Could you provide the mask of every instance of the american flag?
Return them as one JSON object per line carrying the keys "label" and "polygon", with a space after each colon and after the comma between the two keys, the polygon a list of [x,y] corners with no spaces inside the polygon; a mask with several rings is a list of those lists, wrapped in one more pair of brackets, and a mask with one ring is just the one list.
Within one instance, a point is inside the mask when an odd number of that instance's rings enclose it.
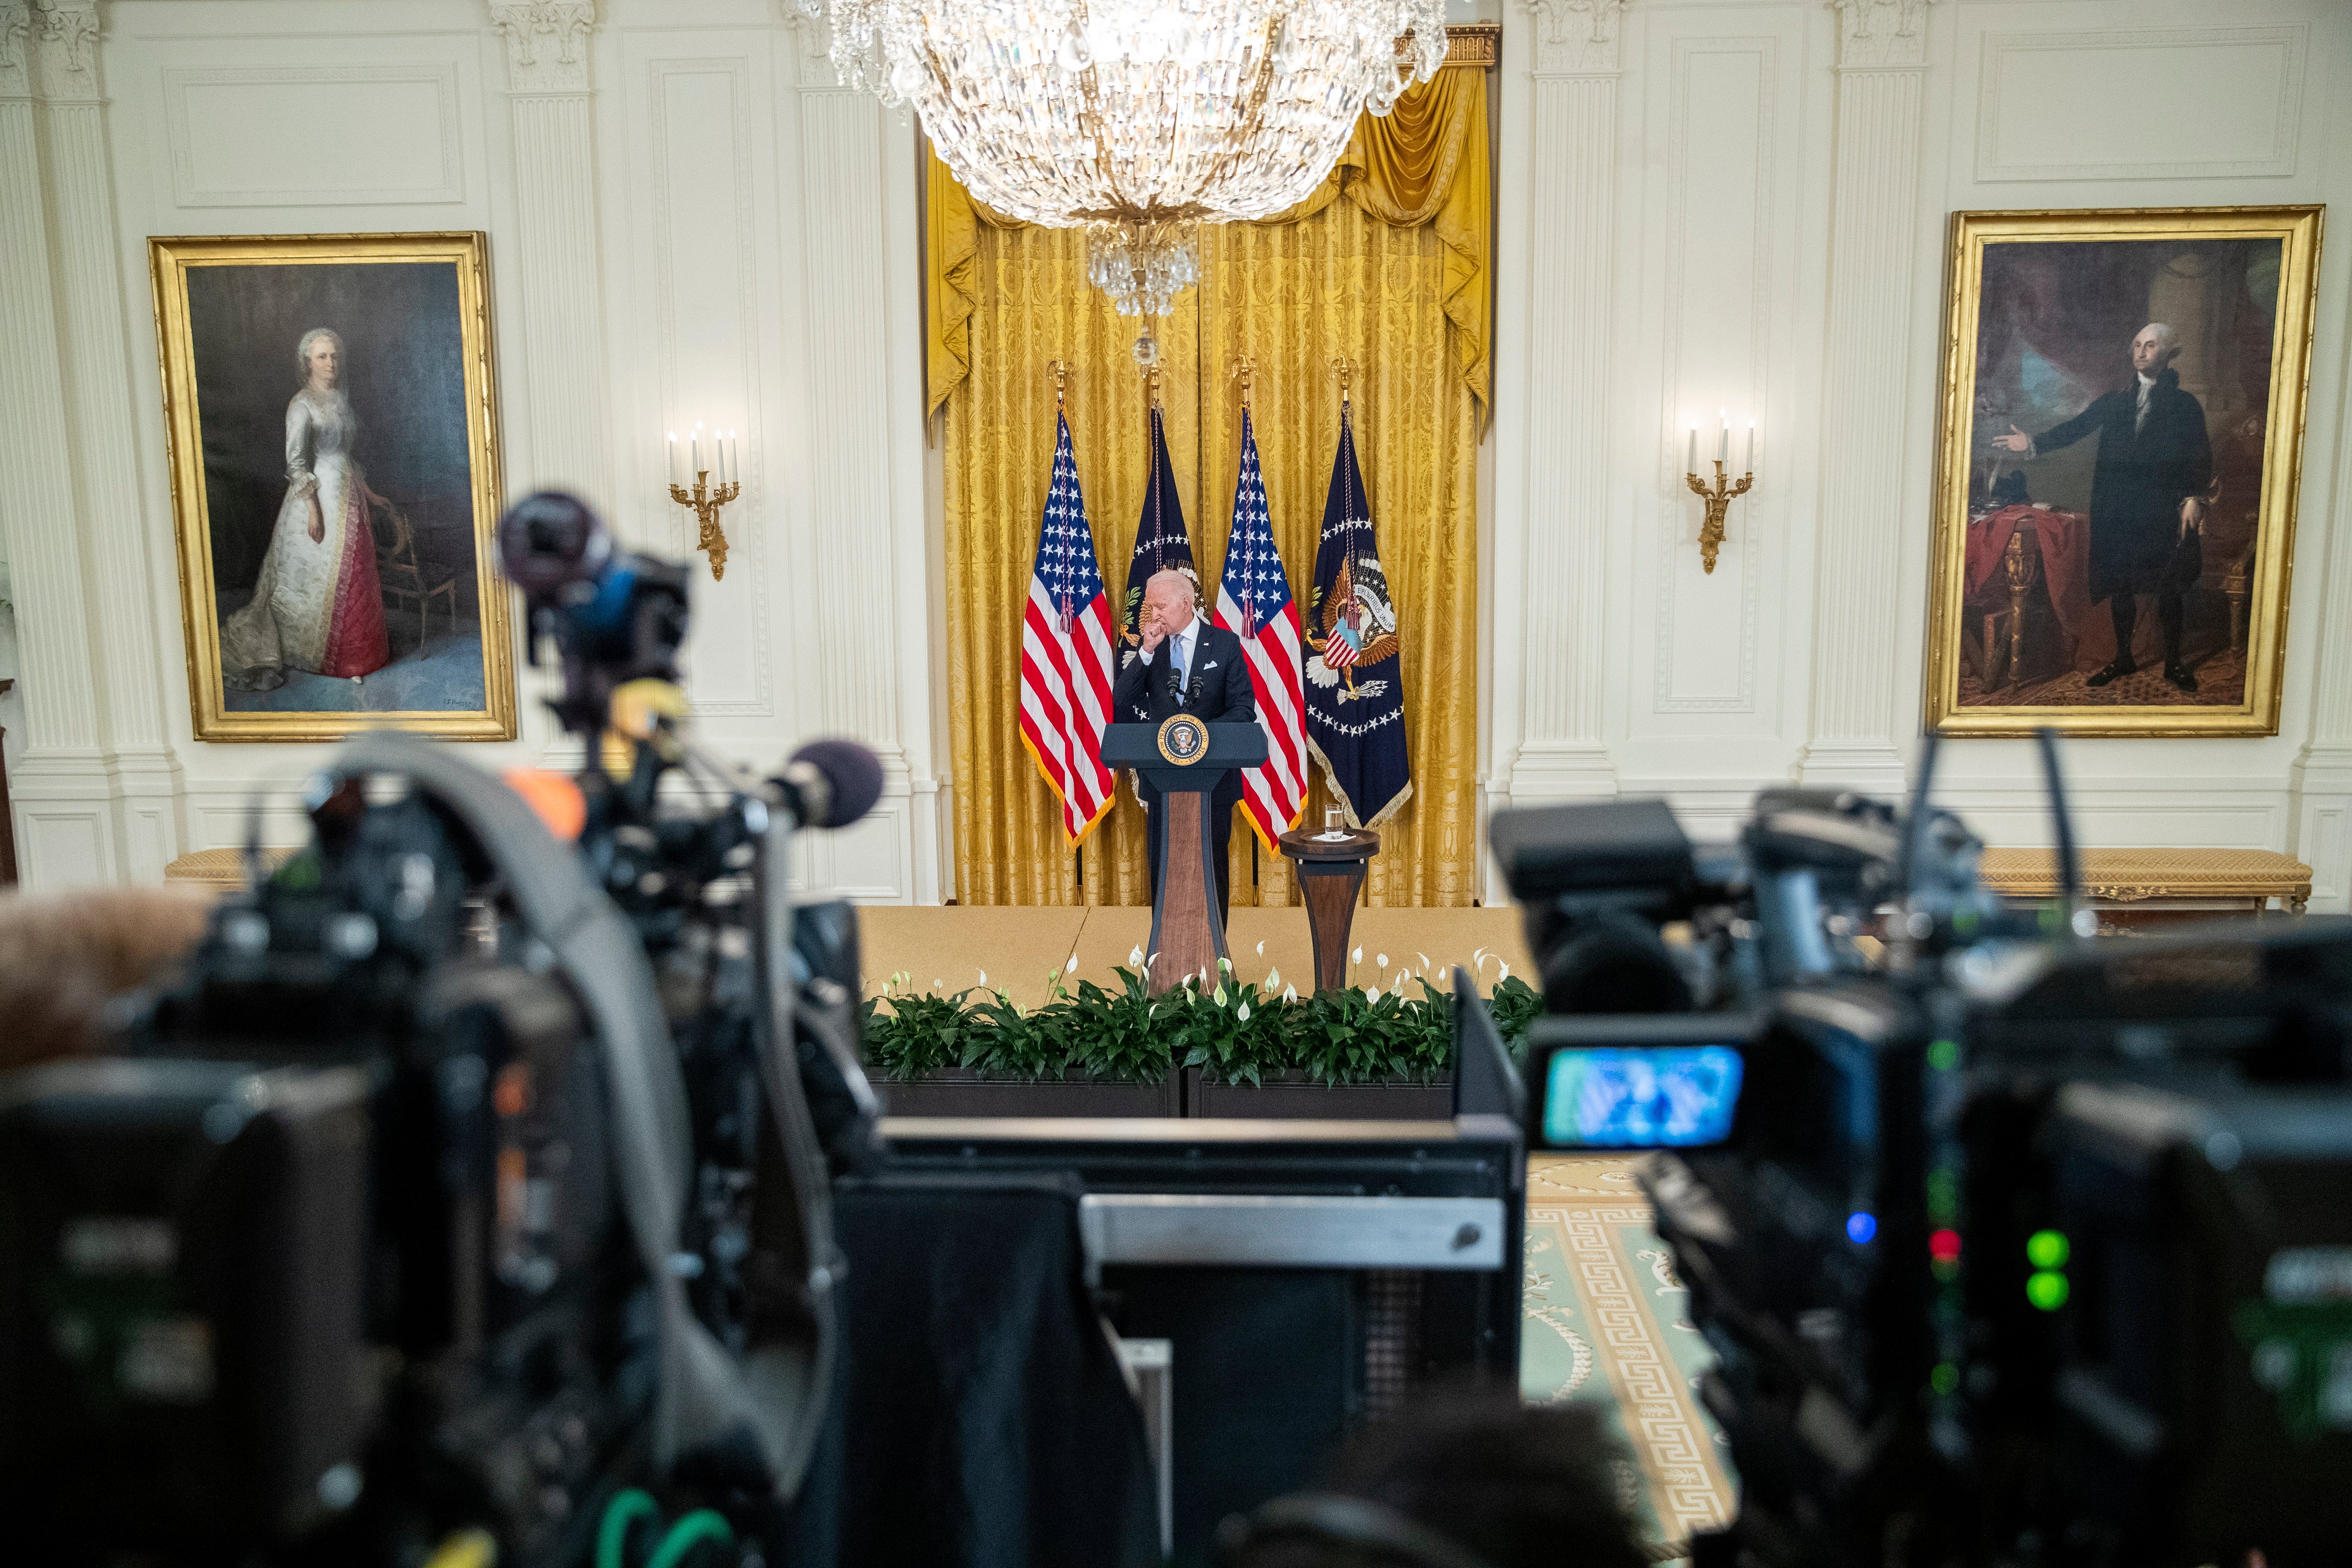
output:
{"label": "american flag", "polygon": [[1100,744],[1111,707],[1114,624],[1082,499],[1066,417],[1059,416],[1051,482],[1024,617],[1021,669],[1021,735],[1046,780],[1062,801],[1065,833],[1073,845],[1082,840],[1112,805],[1116,776],[1100,761]]}
{"label": "american flag", "polygon": [[1268,501],[1249,412],[1244,408],[1241,458],[1231,530],[1217,597],[1215,624],[1240,636],[1251,669],[1258,723],[1268,739],[1268,761],[1243,772],[1243,805],[1260,838],[1273,850],[1277,835],[1297,826],[1303,815],[1307,776],[1303,725],[1301,637],[1297,615],[1270,527]]}

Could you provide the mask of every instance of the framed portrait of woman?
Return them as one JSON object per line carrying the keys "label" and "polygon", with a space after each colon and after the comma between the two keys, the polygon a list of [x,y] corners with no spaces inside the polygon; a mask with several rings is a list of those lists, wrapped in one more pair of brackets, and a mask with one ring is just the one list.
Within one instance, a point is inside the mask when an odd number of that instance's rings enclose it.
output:
{"label": "framed portrait of woman", "polygon": [[1927,700],[1928,722],[1945,733],[2020,734],[2042,726],[2094,735],[2263,735],[2276,734],[2323,208],[2316,205],[2104,211],[1959,212],[1952,219]]}
{"label": "framed portrait of woman", "polygon": [[151,246],[194,735],[199,741],[320,741],[384,724],[454,739],[513,739],[517,714],[506,595],[495,565],[499,492],[485,236],[451,234],[152,238]]}

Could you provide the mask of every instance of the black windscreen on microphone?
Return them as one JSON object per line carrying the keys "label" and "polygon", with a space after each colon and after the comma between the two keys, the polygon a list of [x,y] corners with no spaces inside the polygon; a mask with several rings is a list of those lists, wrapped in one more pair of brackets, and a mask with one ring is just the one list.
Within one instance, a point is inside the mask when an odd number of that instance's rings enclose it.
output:
{"label": "black windscreen on microphone", "polygon": [[864,816],[877,802],[885,782],[881,764],[873,752],[863,745],[848,740],[823,739],[808,742],[792,754],[780,778],[796,795],[803,826],[833,828],[845,826]]}

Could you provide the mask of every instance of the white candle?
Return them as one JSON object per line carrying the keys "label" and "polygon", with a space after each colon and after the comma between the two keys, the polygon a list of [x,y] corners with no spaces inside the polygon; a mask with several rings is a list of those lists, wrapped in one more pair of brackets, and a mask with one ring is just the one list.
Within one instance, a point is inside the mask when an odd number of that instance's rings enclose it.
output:
{"label": "white candle", "polygon": [[1727,461],[1728,448],[1728,426],[1727,410],[1719,410],[1719,416],[1722,422],[1717,458],[1718,462]]}
{"label": "white candle", "polygon": [[730,427],[727,436],[726,465],[727,481],[731,484],[740,482],[740,458],[736,432]]}
{"label": "white candle", "polygon": [[1753,418],[1748,422],[1746,468],[1746,472],[1753,474],[1755,463],[1756,434],[1756,422]]}
{"label": "white candle", "polygon": [[706,471],[699,448],[700,436],[702,427],[700,422],[697,422],[690,438],[692,460],[692,468],[698,479]]}
{"label": "white candle", "polygon": [[1689,427],[1686,464],[1686,472],[1692,474],[1696,473],[1696,446],[1697,426],[1694,421]]}
{"label": "white candle", "polygon": [[669,482],[674,485],[680,483],[680,477],[678,468],[679,454],[677,434],[672,431],[667,434],[667,471]]}

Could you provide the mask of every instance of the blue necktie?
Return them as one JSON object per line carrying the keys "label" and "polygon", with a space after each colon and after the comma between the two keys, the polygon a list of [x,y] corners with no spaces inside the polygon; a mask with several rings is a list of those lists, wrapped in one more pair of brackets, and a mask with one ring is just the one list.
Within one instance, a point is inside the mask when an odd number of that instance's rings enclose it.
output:
{"label": "blue necktie", "polygon": [[1171,678],[1177,699],[1181,706],[1184,700],[1184,682],[1183,648],[1180,636],[1171,637]]}

